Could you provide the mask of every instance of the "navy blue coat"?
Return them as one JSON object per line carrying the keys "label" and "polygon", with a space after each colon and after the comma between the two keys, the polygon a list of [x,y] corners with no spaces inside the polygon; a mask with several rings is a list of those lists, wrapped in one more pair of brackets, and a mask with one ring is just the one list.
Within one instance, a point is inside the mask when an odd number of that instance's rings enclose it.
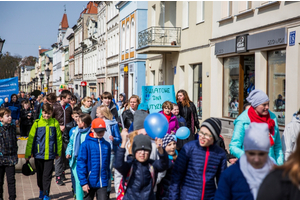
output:
{"label": "navy blue coat", "polygon": [[220,178],[217,191],[215,195],[215,199],[213,200],[241,200],[239,199],[248,200],[254,200],[254,198],[252,194],[248,184],[240,169],[240,160],[238,160],[235,164],[231,165],[228,169],[223,172]]}
{"label": "navy blue coat", "polygon": [[194,140],[184,145],[179,154],[173,169],[172,173],[172,177],[171,184],[169,190],[169,200],[175,200],[179,199],[184,200],[209,200],[213,199],[216,190],[215,177],[218,181],[221,174],[227,167],[225,151],[215,144],[208,147],[201,147],[198,140]]}
{"label": "navy blue coat", "polygon": [[[125,148],[120,148],[117,152],[115,162],[115,167],[122,175],[124,180],[126,178],[128,173],[133,165],[133,169],[123,200],[139,200],[137,199],[146,200],[152,200],[156,198],[153,191],[153,185],[154,185],[149,168],[149,162],[153,166],[155,174],[154,180],[156,180],[158,172],[162,172],[168,168],[168,154],[164,151],[163,155],[158,154],[160,159],[155,161],[150,159],[142,164],[135,159],[130,159],[125,162],[124,160]],[[152,149],[155,150],[157,149]]]}
{"label": "navy blue coat", "polygon": [[19,101],[13,102],[12,101],[8,103],[5,103],[5,105],[3,105],[11,111],[11,115],[12,119],[17,120],[21,119],[20,118],[21,105]]}
{"label": "navy blue coat", "polygon": [[94,133],[90,133],[90,134],[86,136],[86,140],[80,145],[79,155],[77,159],[77,172],[81,187],[88,184],[90,188],[100,188],[108,186],[108,180],[110,177],[110,162],[111,148],[109,143],[103,138],[100,139],[92,137]]}

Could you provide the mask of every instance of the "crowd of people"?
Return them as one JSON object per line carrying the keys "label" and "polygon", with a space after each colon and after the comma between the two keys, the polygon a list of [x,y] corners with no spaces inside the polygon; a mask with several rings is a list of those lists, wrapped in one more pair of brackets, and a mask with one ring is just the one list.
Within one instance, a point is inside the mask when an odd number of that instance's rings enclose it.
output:
{"label": "crowd of people", "polygon": [[[144,125],[146,118],[150,115],[148,107],[142,104],[139,96],[133,95],[127,99],[126,94],[121,93],[117,102],[110,92],[105,92],[97,99],[93,96],[79,99],[67,90],[63,90],[58,97],[55,93],[41,94],[37,97],[23,93],[11,95],[11,102],[6,99],[0,110],[0,200],[3,200],[3,188],[5,172],[7,177],[9,200],[16,200],[16,193],[15,166],[18,162],[17,125],[20,129],[20,136],[27,137],[27,143],[25,157],[27,163],[33,157],[36,170],[37,184],[39,188],[39,199],[50,200],[50,192],[53,170],[55,170],[56,185],[63,186],[66,179],[65,172],[70,167],[73,195],[76,200],[91,200],[95,198],[103,200],[110,200],[110,194],[114,189],[117,200],[133,200],[137,199],[154,200],[193,200],[197,199],[202,200],[210,199],[221,200],[238,199],[255,200],[300,199],[300,193],[299,189],[300,179],[300,111],[296,112],[291,123],[286,126],[281,138],[276,117],[269,109],[269,98],[262,90],[254,89],[247,98],[248,104],[244,105],[244,110],[234,122],[234,130],[228,151],[221,136],[222,124],[220,119],[212,117],[206,119],[200,124],[198,118],[197,109],[185,90],[179,90],[176,94],[176,102],[165,101],[160,112],[168,122],[168,129],[163,138],[152,138],[148,135]],[[188,127],[190,134],[186,139],[180,139],[175,136],[180,127]],[[115,183],[112,189],[112,179]]]}

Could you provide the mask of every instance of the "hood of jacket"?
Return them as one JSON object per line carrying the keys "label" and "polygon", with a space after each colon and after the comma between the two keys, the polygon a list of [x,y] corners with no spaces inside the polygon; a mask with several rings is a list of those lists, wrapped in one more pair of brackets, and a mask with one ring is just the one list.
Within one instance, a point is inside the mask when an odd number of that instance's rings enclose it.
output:
{"label": "hood of jacket", "polygon": [[298,116],[297,113],[298,112],[294,113],[292,118],[292,122],[300,123],[300,113]]}

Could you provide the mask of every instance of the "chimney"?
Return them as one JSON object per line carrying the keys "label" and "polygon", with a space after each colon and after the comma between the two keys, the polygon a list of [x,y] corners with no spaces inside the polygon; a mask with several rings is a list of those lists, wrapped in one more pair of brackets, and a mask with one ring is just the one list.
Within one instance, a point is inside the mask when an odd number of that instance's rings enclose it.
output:
{"label": "chimney", "polygon": [[39,50],[41,50],[41,46],[39,46]]}

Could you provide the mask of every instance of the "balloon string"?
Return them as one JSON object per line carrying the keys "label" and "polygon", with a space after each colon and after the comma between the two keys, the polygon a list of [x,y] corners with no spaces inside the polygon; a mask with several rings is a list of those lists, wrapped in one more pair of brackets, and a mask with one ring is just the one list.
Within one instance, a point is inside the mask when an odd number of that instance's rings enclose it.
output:
{"label": "balloon string", "polygon": [[122,114],[120,116],[122,127],[124,130],[124,124]]}

